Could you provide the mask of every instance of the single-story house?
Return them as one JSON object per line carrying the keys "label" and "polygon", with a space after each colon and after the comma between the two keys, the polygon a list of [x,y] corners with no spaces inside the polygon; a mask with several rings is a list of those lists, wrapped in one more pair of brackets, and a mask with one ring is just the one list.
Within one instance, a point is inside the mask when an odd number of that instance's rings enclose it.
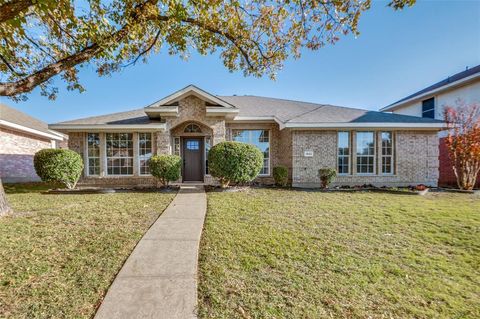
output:
{"label": "single-story house", "polygon": [[[430,118],[443,120],[445,107],[449,106],[455,108],[459,106],[458,102],[462,101],[465,105],[476,104],[480,105],[480,65],[479,65],[455,74],[399,100],[381,109],[380,111],[387,112],[391,112],[395,114],[410,115],[425,118]],[[439,144],[440,149],[439,152],[440,159],[439,172],[439,185],[456,185],[456,180],[445,142],[446,130],[438,134],[440,139]],[[480,177],[477,182],[477,186],[480,187]]]}
{"label": "single-story house", "polygon": [[149,173],[147,161],[152,154],[177,154],[183,158],[182,181],[215,182],[209,174],[207,156],[210,147],[222,141],[231,140],[254,144],[264,153],[264,164],[256,183],[273,183],[272,169],[279,164],[289,168],[291,183],[298,187],[316,187],[320,185],[318,169],[326,167],[335,168],[338,172],[337,185],[353,185],[372,184],[380,186],[404,186],[418,184],[437,185],[438,175],[438,143],[437,132],[445,126],[439,120],[329,105],[255,96],[216,96],[197,87],[190,85],[146,107],[130,111],[57,123],[49,127],[69,135],[69,148],[82,155],[86,164],[81,183],[86,184],[146,186],[156,182]]}
{"label": "single-story house", "polygon": [[67,136],[63,134],[49,129],[48,124],[4,104],[0,103],[0,177],[3,182],[8,182],[12,183],[19,182],[28,182],[41,181],[36,174],[33,165],[33,157],[36,152],[42,149],[49,148],[57,148],[63,145],[66,147]]}

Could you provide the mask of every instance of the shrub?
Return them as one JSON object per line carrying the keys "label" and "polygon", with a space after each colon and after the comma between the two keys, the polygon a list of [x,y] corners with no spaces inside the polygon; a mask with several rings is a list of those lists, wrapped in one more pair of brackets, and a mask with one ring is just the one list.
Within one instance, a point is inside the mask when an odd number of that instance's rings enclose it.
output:
{"label": "shrub", "polygon": [[328,188],[328,187],[335,179],[337,174],[335,169],[331,168],[321,168],[323,169],[319,169],[319,175],[321,182],[323,188]]}
{"label": "shrub", "polygon": [[273,176],[275,181],[275,185],[282,187],[283,187],[287,186],[288,180],[288,168],[284,166],[277,166],[273,168]]}
{"label": "shrub", "polygon": [[152,175],[160,180],[163,186],[167,186],[169,182],[178,180],[180,178],[181,170],[181,158],[176,155],[155,155],[150,158],[149,163],[150,170]]}
{"label": "shrub", "polygon": [[34,157],[34,165],[37,175],[45,182],[52,182],[64,184],[69,189],[74,189],[82,173],[84,166],[82,158],[79,154],[71,150],[65,149],[44,149],[37,152]]}
{"label": "shrub", "polygon": [[208,156],[209,170],[212,176],[218,178],[222,187],[227,187],[231,182],[238,183],[243,183],[251,181],[259,174],[263,164],[263,156],[261,152],[256,146],[244,143],[228,141],[214,145],[210,150]]}

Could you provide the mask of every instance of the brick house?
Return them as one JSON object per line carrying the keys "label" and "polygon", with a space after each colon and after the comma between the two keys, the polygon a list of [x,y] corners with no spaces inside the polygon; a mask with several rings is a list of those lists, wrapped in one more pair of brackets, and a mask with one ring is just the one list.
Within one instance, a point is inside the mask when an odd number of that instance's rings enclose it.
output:
{"label": "brick house", "polygon": [[437,134],[444,124],[436,120],[328,105],[254,96],[216,96],[191,85],[141,109],[52,124],[50,128],[69,134],[69,148],[81,154],[86,164],[81,183],[120,186],[145,186],[154,184],[155,180],[149,173],[147,161],[152,154],[178,154],[183,158],[182,181],[214,182],[208,172],[207,154],[210,147],[222,141],[229,140],[251,143],[260,148],[264,155],[264,165],[256,182],[269,184],[273,182],[272,168],[278,165],[288,166],[292,185],[300,187],[316,187],[320,185],[318,168],[329,167],[337,169],[339,174],[335,184],[344,185],[373,184],[377,185],[402,186],[417,184],[437,185],[438,175],[438,141]]}
{"label": "brick house", "polygon": [[[471,104],[476,103],[480,105],[480,65],[458,73],[417,92],[381,109],[380,111],[387,112],[391,112],[395,114],[410,115],[425,118],[429,118],[443,120],[443,111],[446,106],[454,107],[458,105],[457,102],[460,100],[467,104]],[[441,132],[438,134],[439,140],[439,185],[457,185],[456,180],[448,154],[445,143],[446,132]],[[477,179],[477,187],[480,187],[480,178]]]}
{"label": "brick house", "polygon": [[33,157],[36,152],[45,148],[54,148],[64,146],[66,147],[67,136],[58,132],[49,129],[47,124],[24,113],[0,103],[0,177],[3,182],[28,182],[41,180],[36,174],[33,165]]}

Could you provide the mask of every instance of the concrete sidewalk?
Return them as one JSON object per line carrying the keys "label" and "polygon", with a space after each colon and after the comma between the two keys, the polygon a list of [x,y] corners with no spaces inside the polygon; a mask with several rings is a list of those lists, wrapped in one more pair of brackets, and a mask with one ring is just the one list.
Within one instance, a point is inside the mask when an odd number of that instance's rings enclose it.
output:
{"label": "concrete sidewalk", "polygon": [[206,211],[206,195],[202,186],[182,186],[178,194],[164,212],[142,238],[115,279],[96,315],[95,319],[140,318],[172,319],[179,318],[196,318],[195,311],[197,300],[197,271],[198,249]]}

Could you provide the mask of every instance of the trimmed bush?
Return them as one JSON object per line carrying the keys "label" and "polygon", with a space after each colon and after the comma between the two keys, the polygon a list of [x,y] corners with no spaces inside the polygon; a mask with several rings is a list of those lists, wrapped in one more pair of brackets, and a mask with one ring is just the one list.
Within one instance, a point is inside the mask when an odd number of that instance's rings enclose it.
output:
{"label": "trimmed bush", "polygon": [[250,182],[258,176],[263,165],[263,154],[256,146],[239,142],[228,141],[215,144],[209,151],[208,156],[209,170],[212,176],[218,178],[222,187],[227,187],[231,182],[240,183]]}
{"label": "trimmed bush", "polygon": [[37,175],[45,182],[49,182],[60,183],[64,185],[69,189],[74,189],[82,173],[84,166],[82,158],[79,154],[74,151],[66,149],[42,149],[35,154],[34,159],[34,165]]}
{"label": "trimmed bush", "polygon": [[287,186],[288,182],[288,168],[284,166],[275,166],[277,167],[273,167],[273,175],[275,183],[275,185],[282,187],[283,187]]}
{"label": "trimmed bush", "polygon": [[335,179],[337,175],[336,170],[332,168],[321,168],[323,169],[319,169],[319,175],[321,182],[323,188],[328,188],[328,187]]}
{"label": "trimmed bush", "polygon": [[181,158],[176,155],[155,155],[150,158],[149,163],[150,171],[153,176],[159,179],[163,186],[167,186],[171,181],[175,181],[179,179],[181,174]]}

